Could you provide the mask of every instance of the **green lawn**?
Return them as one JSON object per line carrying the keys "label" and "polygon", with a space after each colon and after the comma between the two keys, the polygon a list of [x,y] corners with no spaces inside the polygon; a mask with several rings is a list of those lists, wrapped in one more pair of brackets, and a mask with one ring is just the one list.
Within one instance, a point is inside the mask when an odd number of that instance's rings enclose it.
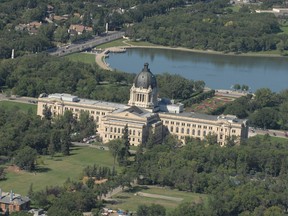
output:
{"label": "green lawn", "polygon": [[96,62],[95,58],[96,58],[95,54],[87,53],[75,53],[71,54],[64,57],[67,58],[72,61],[77,62],[81,62],[89,64],[95,64]]}
{"label": "green lawn", "polygon": [[37,104],[30,104],[22,103],[14,101],[0,101],[0,107],[2,107],[6,109],[12,109],[16,108],[24,111],[25,112],[29,112],[27,111],[32,110],[32,112],[36,114],[37,112]]}
{"label": "green lawn", "polygon": [[278,33],[281,34],[288,34],[288,26],[281,26],[280,29],[284,32]]}
{"label": "green lawn", "polygon": [[[84,167],[95,164],[101,166],[108,166],[112,168],[113,164],[113,158],[109,151],[100,150],[92,148],[86,147],[73,147],[73,149],[70,156],[64,157],[61,156],[52,158],[49,156],[43,156],[37,160],[41,165],[38,166],[38,171],[34,173],[24,172],[25,171],[16,172],[8,171],[6,176],[7,180],[0,182],[1,188],[4,191],[10,191],[12,188],[15,193],[26,194],[31,183],[33,184],[33,190],[35,191],[43,189],[47,186],[51,186],[62,185],[68,177],[72,180],[78,180],[81,174]],[[118,169],[120,167],[115,167]]]}
{"label": "green lawn", "polygon": [[[168,212],[175,208],[181,203],[186,202],[194,202],[198,203],[207,201],[208,197],[207,195],[188,192],[184,192],[170,189],[166,188],[152,187],[150,188],[137,186],[134,191],[128,192],[123,192],[118,194],[113,197],[113,199],[117,200],[117,204],[108,204],[107,207],[114,209],[120,209],[125,210],[136,211],[140,204],[147,204],[145,205],[158,204],[163,205]],[[184,199],[180,202],[172,201],[163,199],[146,197],[136,195],[138,191],[146,193],[162,195],[172,197],[181,198]]]}
{"label": "green lawn", "polygon": [[103,49],[111,47],[126,46],[128,45],[122,42],[126,40],[127,39],[121,39],[123,38],[116,40],[106,43],[100,45],[95,48],[101,49],[99,48]]}
{"label": "green lawn", "polygon": [[140,42],[134,41],[127,41],[127,43],[135,46],[162,46],[160,45],[154,44],[149,42],[143,41],[138,41]]}

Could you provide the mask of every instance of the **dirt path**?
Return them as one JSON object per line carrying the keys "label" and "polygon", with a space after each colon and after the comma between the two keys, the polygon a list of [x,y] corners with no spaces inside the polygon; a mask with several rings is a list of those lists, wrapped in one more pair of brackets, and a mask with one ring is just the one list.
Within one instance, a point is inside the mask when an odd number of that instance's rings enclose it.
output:
{"label": "dirt path", "polygon": [[139,196],[147,197],[152,198],[162,199],[167,200],[179,202],[183,201],[183,198],[181,198],[166,196],[162,195],[154,194],[139,192],[137,193],[135,193]]}

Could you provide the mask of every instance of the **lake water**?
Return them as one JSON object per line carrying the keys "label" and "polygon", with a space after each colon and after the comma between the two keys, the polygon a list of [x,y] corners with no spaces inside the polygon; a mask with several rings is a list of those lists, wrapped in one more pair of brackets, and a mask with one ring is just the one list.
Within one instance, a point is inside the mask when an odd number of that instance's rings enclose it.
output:
{"label": "lake water", "polygon": [[119,54],[114,54],[110,53],[106,61],[114,69],[131,73],[139,73],[142,69],[145,62],[149,63],[149,67],[152,73],[157,74],[165,73],[178,74],[186,78],[194,80],[203,80],[206,84],[206,86],[215,89],[230,89],[233,84],[244,84],[249,86],[251,91],[254,91],[260,88],[270,88],[272,91],[277,92],[288,88],[288,58],[264,57],[231,56],[189,52],[175,50],[157,49],[147,48],[143,49],[139,48],[132,49],[127,49],[127,52]]}

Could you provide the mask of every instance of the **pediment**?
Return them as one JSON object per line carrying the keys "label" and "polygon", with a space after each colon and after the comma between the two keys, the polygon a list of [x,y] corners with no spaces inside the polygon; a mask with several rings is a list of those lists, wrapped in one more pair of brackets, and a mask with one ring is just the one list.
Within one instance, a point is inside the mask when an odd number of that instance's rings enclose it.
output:
{"label": "pediment", "polygon": [[124,112],[111,113],[110,116],[111,117],[123,118],[124,121],[124,119],[128,120],[126,119],[131,119],[135,120],[144,121],[142,120],[146,121],[146,117],[140,116],[137,114],[132,112],[126,111],[122,111]]}

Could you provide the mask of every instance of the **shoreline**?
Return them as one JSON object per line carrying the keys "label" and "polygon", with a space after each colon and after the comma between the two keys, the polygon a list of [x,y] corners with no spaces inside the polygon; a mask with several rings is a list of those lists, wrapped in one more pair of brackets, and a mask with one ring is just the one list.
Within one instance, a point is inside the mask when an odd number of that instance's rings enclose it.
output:
{"label": "shoreline", "polygon": [[212,55],[232,56],[239,57],[251,57],[278,58],[285,58],[285,56],[282,56],[278,54],[267,54],[247,53],[238,53],[240,54],[232,53],[225,53],[217,51],[211,50],[204,50],[192,49],[181,47],[169,47],[157,45],[153,46],[146,45],[148,46],[142,45],[144,46],[138,45],[134,45],[130,44],[126,41],[122,42],[126,45],[120,46],[111,46],[113,47],[105,48],[101,53],[96,55],[96,60],[95,58],[96,63],[99,67],[103,69],[113,71],[111,70],[115,70],[109,66],[105,61],[106,55],[105,57],[105,52],[108,50],[117,48],[130,49],[136,48],[151,49],[161,49],[174,50],[187,52],[191,52]]}

